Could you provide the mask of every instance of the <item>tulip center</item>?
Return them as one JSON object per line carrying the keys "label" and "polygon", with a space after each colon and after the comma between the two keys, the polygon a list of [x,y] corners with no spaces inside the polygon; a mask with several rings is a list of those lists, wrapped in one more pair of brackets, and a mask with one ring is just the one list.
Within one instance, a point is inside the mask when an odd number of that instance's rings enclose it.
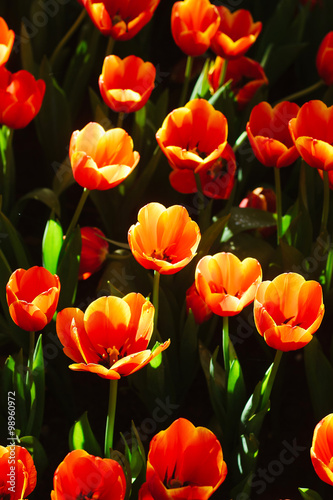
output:
{"label": "tulip center", "polygon": [[207,156],[208,155],[204,152],[198,150],[198,143],[196,146],[192,147],[191,148],[188,144],[187,151],[193,153],[197,155],[202,159],[205,159]]}
{"label": "tulip center", "polygon": [[89,492],[88,494],[79,493],[79,494],[76,498],[76,500],[86,500],[96,498],[95,496],[94,498],[94,494],[93,492]]}
{"label": "tulip center", "polygon": [[175,478],[171,478],[168,483],[167,486],[169,489],[179,488],[183,486],[183,484],[179,479]]}
{"label": "tulip center", "polygon": [[219,157],[212,166],[208,171],[208,172],[214,181],[223,177],[227,172],[227,167],[228,163],[226,159],[221,157]]}
{"label": "tulip center", "polygon": [[171,253],[170,254],[170,249],[168,246],[168,248],[161,250],[155,250],[155,248],[151,254],[151,258],[161,260],[171,263],[175,260],[176,256]]}
{"label": "tulip center", "polygon": [[[230,295],[224,286],[217,283],[211,282],[210,281],[209,286],[212,294],[213,293],[222,293],[226,295]],[[235,296],[233,297],[240,298],[242,294],[241,291],[237,291],[237,292],[231,295]]]}
{"label": "tulip center", "polygon": [[102,354],[100,364],[101,364],[106,367],[110,367],[115,363],[118,361],[120,352],[114,347],[111,348],[107,348],[105,353]]}

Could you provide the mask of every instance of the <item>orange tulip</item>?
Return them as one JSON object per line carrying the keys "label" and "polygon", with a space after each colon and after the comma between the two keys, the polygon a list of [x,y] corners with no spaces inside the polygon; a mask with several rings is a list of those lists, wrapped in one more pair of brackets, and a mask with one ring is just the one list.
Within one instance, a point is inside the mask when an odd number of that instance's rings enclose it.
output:
{"label": "orange tulip", "polygon": [[37,472],[32,458],[29,452],[24,447],[13,445],[11,445],[6,447],[0,446],[0,498],[8,500],[20,500],[27,497],[35,488],[37,479]]}
{"label": "orange tulip", "polygon": [[304,104],[300,109],[296,117],[290,120],[289,125],[289,129],[295,145],[300,155],[311,167],[323,170],[328,171],[333,169],[333,106],[327,107],[324,102],[317,100],[313,100]]}
{"label": "orange tulip", "polygon": [[222,449],[220,443],[214,434],[208,429],[204,427],[195,427],[188,419],[180,418],[175,421],[165,430],[154,436],[150,443],[147,461],[146,481],[141,488],[139,494],[139,500],[174,500],[187,499],[206,500],[213,494],[225,479],[227,472],[227,466],[223,459]]}
{"label": "orange tulip", "polygon": [[184,207],[177,205],[172,206],[168,208],[159,203],[150,203],[140,209],[138,216],[138,222],[130,227],[128,234],[128,241],[134,258],[146,269],[153,269],[162,274],[173,274],[184,268],[194,257],[201,238],[199,227],[196,222],[191,219],[187,211]]}
{"label": "orange tulip", "polygon": [[72,134],[70,142],[69,153],[74,178],[79,185],[90,190],[106,190],[114,187],[121,183],[134,170],[140,158],[139,152],[133,151],[133,141],[126,131],[120,128],[116,128],[106,131],[100,124],[93,122],[89,122],[81,131],[77,130]]}
{"label": "orange tulip", "polygon": [[258,286],[262,279],[262,270],[258,261],[253,258],[247,258],[241,261],[236,256],[231,253],[220,252],[212,256],[209,255],[202,258],[197,264],[195,274],[195,282],[198,292],[211,310],[216,314],[223,316],[233,316],[241,312],[243,308],[253,301]]}
{"label": "orange tulip", "polygon": [[27,270],[21,269],[17,269],[10,277],[6,287],[7,302],[9,307],[9,312],[14,322],[22,329],[28,331],[38,331],[43,329],[52,319],[57,307],[60,291],[60,281],[57,275],[52,275],[46,268],[35,266]]}
{"label": "orange tulip", "polygon": [[313,436],[312,445],[310,452],[311,460],[315,471],[321,480],[333,486],[333,412],[323,418],[315,427]]}
{"label": "orange tulip", "polygon": [[122,298],[114,296],[101,297],[92,302],[84,312],[77,308],[66,308],[58,313],[56,323],[57,334],[64,347],[64,353],[76,363],[68,367],[77,371],[87,371],[108,379],[115,379],[132,374],[147,364],[156,356],[168,347],[170,341],[165,342],[153,351],[147,349],[153,330],[154,306],[140,294],[131,293]]}
{"label": "orange tulip", "polygon": [[319,327],[323,318],[324,310],[321,285],[315,281],[307,281],[300,275],[296,273],[285,273],[278,276],[271,281],[264,281],[259,285],[254,302],[254,315],[255,323],[259,333],[263,336],[266,342],[271,347],[283,351],[295,350],[303,347],[311,341],[313,335]]}
{"label": "orange tulip", "polygon": [[243,199],[239,205],[239,207],[244,208],[248,207],[271,212],[273,213],[276,212],[276,197],[275,193],[272,189],[259,187],[248,193],[247,197]]}
{"label": "orange tulip", "polygon": [[[225,82],[231,81],[231,90],[238,105],[238,109],[241,110],[249,103],[259,89],[264,85],[268,85],[268,80],[263,68],[258,62],[246,57],[240,57],[236,59],[229,61],[226,69]],[[211,87],[211,91],[214,93],[218,90],[220,83],[220,78],[225,59],[218,56],[217,57],[213,66],[208,73],[208,80]]]}
{"label": "orange tulip", "polygon": [[112,2],[108,0],[83,0],[83,4],[95,26],[98,28],[103,35],[110,36],[116,40],[124,41],[133,38],[151,19],[158,5],[160,0],[112,0]]}
{"label": "orange tulip", "polygon": [[221,156],[227,143],[228,126],[226,117],[220,112],[216,110],[209,102],[204,99],[194,99],[189,102],[183,107],[173,110],[164,120],[162,126],[156,133],[156,139],[160,147],[167,158],[171,167],[175,169],[186,169],[194,171],[196,173],[213,167]]}
{"label": "orange tulip", "polygon": [[7,24],[4,19],[0,16],[0,66],[4,65],[7,62],[13,47],[15,36],[14,31],[9,29]]}
{"label": "orange tulip", "polygon": [[316,65],[318,73],[321,79],[328,85],[333,85],[333,72],[332,68],[333,64],[333,31],[329,31],[324,38],[321,43],[317,53],[316,60]]}
{"label": "orange tulip", "polygon": [[204,300],[202,299],[197,290],[194,282],[190,288],[186,292],[186,310],[188,314],[191,308],[196,324],[201,324],[206,321],[212,316],[212,312]]}
{"label": "orange tulip", "polygon": [[92,498],[102,500],[124,500],[126,491],[126,479],[122,467],[117,461],[107,458],[102,458],[89,454],[83,450],[74,450],[67,454],[56,470],[53,479],[53,486],[54,490],[51,493],[51,500],[84,499]]}
{"label": "orange tulip", "polygon": [[285,101],[277,104],[273,109],[269,103],[263,101],[254,107],[251,113],[246,128],[247,134],[254,153],[257,159],[264,165],[268,167],[275,167],[279,168],[287,166],[291,164],[300,156],[294,144],[288,126],[289,121],[297,116],[299,109],[297,104]]}
{"label": "orange tulip", "polygon": [[154,82],[156,74],[155,67],[149,62],[144,62],[141,58],[131,55],[122,60],[118,56],[110,55],[105,58],[101,74],[99,78],[99,86],[102,97],[105,103],[115,112],[123,112],[127,113],[134,112],[142,108],[147,102],[154,87]]}
{"label": "orange tulip", "polygon": [[212,38],[215,34],[218,28],[220,20],[217,8],[207,0],[183,0],[174,2],[171,15],[171,31],[175,42],[186,55],[191,56],[197,56],[201,55],[209,48]]}
{"label": "orange tulip", "polygon": [[82,245],[81,249],[79,273],[79,278],[84,280],[90,277],[94,273],[100,269],[107,256],[109,249],[109,243],[104,239],[105,237],[104,233],[99,229],[94,227],[83,227],[80,229],[81,235],[81,239]]}
{"label": "orange tulip", "polygon": [[255,42],[261,31],[262,27],[262,22],[254,22],[251,14],[248,10],[242,9],[231,12],[226,6],[219,6],[218,10],[220,17],[220,24],[216,33],[211,42],[211,48],[217,55],[227,59],[234,59],[244,55]]}
{"label": "orange tulip", "polygon": [[12,73],[2,66],[0,68],[0,123],[14,129],[26,127],[38,113],[41,107],[45,91],[45,83],[42,79],[36,81],[32,74],[25,70],[21,70],[16,73]]}

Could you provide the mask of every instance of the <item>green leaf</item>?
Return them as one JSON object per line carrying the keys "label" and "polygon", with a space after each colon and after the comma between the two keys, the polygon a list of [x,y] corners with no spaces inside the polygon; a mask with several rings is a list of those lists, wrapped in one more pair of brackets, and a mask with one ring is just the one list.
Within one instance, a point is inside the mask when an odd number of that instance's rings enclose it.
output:
{"label": "green leaf", "polygon": [[223,237],[224,230],[227,225],[230,218],[230,214],[222,217],[217,220],[212,224],[210,226],[203,234],[198,248],[198,252],[199,256],[203,255],[207,255],[214,243],[221,240]]}
{"label": "green leaf", "polygon": [[22,349],[14,356],[16,357],[9,356],[6,361],[7,368],[12,374],[12,386],[15,393],[16,425],[16,429],[21,431],[21,433],[24,433],[25,428],[28,418],[29,396],[25,382],[26,374],[26,367],[23,362],[23,354]]}
{"label": "green leaf", "polygon": [[20,212],[23,208],[27,201],[31,200],[35,200],[39,201],[43,203],[53,211],[60,218],[60,203],[58,198],[54,191],[48,188],[38,188],[28,193],[19,199],[14,208],[13,212]]}
{"label": "green leaf", "polygon": [[206,59],[205,63],[192,91],[192,93],[189,100],[191,100],[197,98],[202,98],[207,99],[210,95],[208,77],[208,73],[210,65],[210,60]]}
{"label": "green leaf", "polygon": [[180,335],[179,360],[180,360],[181,376],[179,382],[181,386],[181,393],[186,394],[195,377],[199,361],[198,348],[198,335],[199,325],[195,321],[194,316],[191,310],[189,310],[184,326],[181,330]]}
{"label": "green leaf", "polygon": [[273,214],[267,211],[251,208],[247,208],[233,207],[231,210],[230,218],[227,226],[223,233],[222,240],[220,241],[226,242],[233,236],[241,232],[264,227],[276,226],[276,221]]}
{"label": "green leaf", "polygon": [[315,491],[308,488],[298,488],[298,490],[304,500],[322,500],[322,497],[316,492]]}
{"label": "green leaf", "polygon": [[0,213],[0,240],[3,245],[3,250],[5,254],[8,246],[9,256],[13,252],[15,257],[17,267],[21,267],[26,269],[29,268],[29,264],[21,238],[19,234],[8,218],[4,214],[1,210]]}
{"label": "green leaf", "polygon": [[130,465],[132,482],[137,479],[141,471],[143,471],[145,475],[146,464],[146,460],[144,448],[138,432],[133,421],[132,420],[131,427],[131,447],[129,447],[127,442],[123,434],[121,432],[121,437],[124,443],[125,447],[125,456],[128,461]]}
{"label": "green leaf", "polygon": [[42,334],[40,334],[37,341],[34,352],[32,369],[28,368],[29,372],[30,388],[30,410],[29,417],[25,431],[27,434],[39,437],[43,421],[45,396],[45,382],[44,363],[42,343]]}
{"label": "green leaf", "polygon": [[58,310],[62,310],[63,308],[72,306],[74,302],[77,288],[79,266],[80,262],[81,246],[81,237],[80,228],[78,226],[64,242],[60,255],[57,270],[57,274],[60,278],[61,288],[58,307]]}
{"label": "green leaf", "polygon": [[90,454],[101,457],[102,456],[102,452],[101,448],[94,435],[92,430],[88,419],[87,412],[84,412],[80,419],[75,422],[71,428],[69,434],[69,447],[71,451],[77,449],[82,449]]}
{"label": "green leaf", "polygon": [[47,468],[48,464],[48,457],[42,445],[38,439],[34,436],[24,436],[20,438],[20,445],[27,449],[32,456],[35,465],[39,476],[41,477],[44,472]]}
{"label": "green leaf", "polygon": [[53,219],[49,219],[45,227],[42,243],[43,266],[49,271],[53,274],[55,274],[57,270],[59,256],[63,243],[63,231],[61,226],[59,222]]}

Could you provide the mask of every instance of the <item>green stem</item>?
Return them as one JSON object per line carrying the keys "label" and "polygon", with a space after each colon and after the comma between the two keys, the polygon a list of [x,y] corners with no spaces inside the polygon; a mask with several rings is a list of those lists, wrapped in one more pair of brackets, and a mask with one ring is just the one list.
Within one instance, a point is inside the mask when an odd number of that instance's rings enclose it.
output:
{"label": "green stem", "polygon": [[247,137],[247,132],[245,131],[243,131],[237,139],[233,147],[233,151],[236,152],[239,147],[240,147]]}
{"label": "green stem", "polygon": [[187,59],[185,71],[185,77],[181,95],[179,105],[179,107],[183,107],[186,102],[187,95],[191,76],[193,61],[193,57],[188,55]]}
{"label": "green stem", "polygon": [[293,101],[310,93],[316,90],[322,86],[326,84],[323,80],[319,80],[319,81],[312,85],[302,90],[289,95],[282,99],[276,102],[274,105],[278,104],[279,102],[288,101]]}
{"label": "green stem", "polygon": [[321,232],[326,232],[327,228],[327,224],[329,212],[329,198],[330,194],[329,181],[328,173],[327,171],[323,171],[323,205],[321,223]]}
{"label": "green stem", "polygon": [[125,114],[124,112],[119,112],[118,117],[117,124],[117,128],[122,128],[122,126]]}
{"label": "green stem", "polygon": [[305,208],[308,208],[307,196],[306,185],[306,165],[303,159],[301,162],[300,170],[299,187],[299,192],[300,198]]}
{"label": "green stem", "polygon": [[223,322],[222,339],[223,355],[224,361],[224,365],[226,376],[226,381],[228,380],[229,370],[229,362],[230,364],[229,355],[229,321],[228,316],[223,316]]}
{"label": "green stem", "polygon": [[35,332],[30,330],[29,335],[29,349],[27,367],[28,369],[26,375],[26,382],[29,386],[30,388],[31,384],[31,375],[33,364],[35,345]]}
{"label": "green stem", "polygon": [[10,128],[5,125],[3,125],[0,132],[0,148],[2,167],[2,198],[3,196],[2,205],[2,209],[5,213],[10,206],[13,196],[13,190],[15,183],[15,166],[12,146],[13,134],[14,130]]}
{"label": "green stem", "polygon": [[228,62],[228,61],[229,60],[225,59],[223,64],[219,80],[219,84],[218,88],[222,87],[223,83],[224,85],[227,70]]}
{"label": "green stem", "polygon": [[159,293],[160,273],[156,270],[154,270],[153,289],[152,298],[152,302],[154,306],[155,310],[154,319],[154,329],[153,336],[154,336],[152,344],[153,345],[155,344],[157,331],[158,314],[159,306]]}
{"label": "green stem", "polygon": [[86,14],[86,10],[82,9],[81,13],[68,31],[60,41],[56,47],[50,59],[50,63],[52,67],[59,53],[63,47],[68,41],[72,36],[78,28],[82,22]]}
{"label": "green stem", "polygon": [[112,54],[113,52],[114,47],[115,43],[115,39],[111,37],[109,37],[109,38],[106,50],[105,57],[106,57]]}
{"label": "green stem", "polygon": [[86,188],[84,188],[81,197],[77,206],[74,214],[66,233],[65,239],[69,236],[75,227],[76,225],[84,205],[89,195],[90,191]]}
{"label": "green stem", "polygon": [[282,235],[282,204],[281,187],[280,172],[278,168],[274,167],[275,184],[276,196],[277,221],[277,240],[278,246]]}
{"label": "green stem", "polygon": [[105,448],[104,452],[106,458],[110,458],[110,451],[113,447],[114,428],[116,407],[117,398],[117,394],[118,380],[110,380],[109,392],[109,396],[108,413],[106,421],[105,438]]}
{"label": "green stem", "polygon": [[276,376],[283,352],[277,349],[273,363],[273,366],[270,373],[269,378],[265,387],[264,391],[262,395],[261,405],[261,409],[263,409],[266,405],[270,397],[272,389]]}

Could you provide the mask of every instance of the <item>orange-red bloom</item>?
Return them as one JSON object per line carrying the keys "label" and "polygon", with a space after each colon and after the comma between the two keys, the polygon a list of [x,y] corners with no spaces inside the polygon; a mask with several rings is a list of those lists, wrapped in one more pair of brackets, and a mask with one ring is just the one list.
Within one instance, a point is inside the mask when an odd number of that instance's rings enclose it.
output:
{"label": "orange-red bloom", "polygon": [[109,249],[109,244],[105,239],[105,235],[100,229],[93,227],[83,227],[80,229],[81,235],[81,239],[82,245],[81,249],[79,273],[79,278],[84,280],[90,277],[94,273],[100,269],[107,256]]}
{"label": "orange-red bloom", "polygon": [[126,479],[122,468],[120,464],[114,460],[107,458],[102,458],[89,454],[83,450],[75,450],[67,454],[54,473],[53,486],[54,490],[51,493],[51,500],[86,499],[90,498],[102,500],[124,500],[126,491]]}
{"label": "orange-red bloom", "polygon": [[171,30],[175,42],[186,55],[193,56],[197,56],[201,55],[209,48],[211,40],[218,28],[220,20],[217,8],[207,0],[182,0],[174,3],[171,15]]}
{"label": "orange-red bloom", "polygon": [[99,86],[102,97],[105,103],[115,112],[123,112],[127,113],[134,112],[142,108],[147,102],[154,87],[154,82],[156,74],[155,67],[149,62],[144,62],[141,58],[131,55],[123,59],[113,55],[105,57],[101,75],[99,78]]}
{"label": "orange-red bloom", "polygon": [[22,128],[28,125],[37,114],[41,107],[45,91],[45,83],[42,79],[36,81],[32,74],[25,70],[21,70],[16,73],[12,73],[2,66],[0,68],[0,123],[14,129]]}
{"label": "orange-red bloom", "polygon": [[191,308],[196,324],[200,324],[208,320],[212,316],[212,312],[206,303],[199,294],[197,290],[194,282],[191,286],[186,292],[186,306],[187,314]]}
{"label": "orange-red bloom", "polygon": [[89,122],[81,131],[77,130],[71,136],[69,151],[69,155],[72,167],[74,179],[82,186],[90,190],[106,190],[116,186],[122,182],[134,169],[138,162],[140,157],[139,153],[133,150],[133,141],[126,131],[120,128],[116,128],[105,131],[103,127],[99,124],[94,122]]}
{"label": "orange-red bloom", "polygon": [[[241,110],[248,104],[260,87],[268,84],[268,80],[262,66],[258,62],[246,57],[240,57],[236,59],[228,62],[225,77],[225,82],[231,81],[231,89],[238,105],[238,109]],[[211,91],[214,93],[219,89],[221,73],[225,60],[217,55],[214,65],[211,68],[208,74],[208,80],[211,87]]]}
{"label": "orange-red bloom", "polygon": [[318,73],[321,79],[328,85],[333,85],[333,68],[332,70],[333,62],[333,31],[326,34],[319,47],[316,58],[316,65]]}
{"label": "orange-red bloom", "polygon": [[254,107],[251,113],[246,128],[247,134],[254,153],[257,159],[264,165],[268,167],[275,167],[279,168],[287,166],[294,162],[299,157],[299,153],[294,144],[288,126],[288,124],[291,119],[296,117],[300,107],[297,104],[286,101],[277,104],[273,109],[269,103],[263,101]]}
{"label": "orange-red bloom", "polygon": [[160,432],[151,439],[147,461],[146,481],[141,488],[139,494],[139,500],[177,500],[186,499],[207,500],[217,489],[225,479],[227,472],[227,466],[223,459],[222,448],[216,436],[208,429],[204,427],[195,427],[188,419],[180,418],[172,423],[166,430]]}
{"label": "orange-red bloom", "polygon": [[273,213],[276,212],[276,197],[275,193],[272,189],[259,187],[248,193],[246,197],[240,202],[239,207],[244,208],[248,207],[271,212]]}
{"label": "orange-red bloom", "polygon": [[14,31],[9,29],[7,24],[4,19],[0,16],[0,66],[4,65],[7,61],[10,55],[14,42],[15,36]]}
{"label": "orange-red bloom", "polygon": [[134,258],[146,269],[153,269],[162,274],[173,274],[184,268],[194,257],[201,238],[199,227],[196,222],[191,219],[187,211],[183,206],[175,205],[168,208],[159,203],[150,203],[140,209],[138,216],[138,222],[130,227],[128,234],[128,241]]}
{"label": "orange-red bloom", "polygon": [[9,307],[9,312],[14,322],[22,329],[28,331],[38,331],[43,329],[52,319],[57,307],[60,291],[60,281],[57,275],[53,275],[46,268],[35,266],[27,270],[21,269],[17,269],[10,277],[6,287],[7,302]]}
{"label": "orange-red bloom", "polygon": [[289,123],[289,127],[293,140],[298,151],[301,156],[311,167],[323,170],[328,171],[333,169],[333,106],[327,107],[325,103],[319,100],[313,100],[304,104],[300,109],[296,118],[291,119]]}
{"label": "orange-red bloom", "polygon": [[307,281],[300,275],[296,273],[285,273],[278,276],[271,281],[264,281],[259,285],[254,302],[254,315],[255,323],[259,333],[263,336],[266,342],[271,347],[283,351],[295,350],[303,347],[311,341],[313,335],[319,327],[323,318],[324,310],[321,285],[315,281]]}
{"label": "orange-red bloom", "polygon": [[116,40],[124,41],[133,38],[151,19],[158,5],[160,0],[103,0],[83,0],[82,3],[93,22],[103,35],[110,36]]}
{"label": "orange-red bloom", "polygon": [[322,419],[315,427],[313,436],[312,445],[310,452],[311,460],[315,471],[321,480],[333,486],[333,412]]}
{"label": "orange-red bloom", "polygon": [[37,472],[32,458],[29,452],[24,447],[13,445],[11,445],[6,447],[0,446],[0,498],[8,500],[20,500],[27,497],[35,488],[37,479]]}
{"label": "orange-red bloom", "polygon": [[234,254],[230,253],[221,252],[212,256],[208,255],[202,258],[197,264],[195,274],[195,282],[197,290],[202,298],[213,312],[221,316],[233,316],[241,312],[243,308],[253,301],[258,286],[262,279],[262,270],[258,261],[253,258],[247,258],[241,261]]}
{"label": "orange-red bloom", "polygon": [[163,152],[167,158],[171,167],[175,169],[186,169],[191,170],[197,173],[202,170],[207,170],[212,167],[221,156],[227,143],[228,126],[226,117],[220,112],[216,110],[209,102],[204,99],[194,99],[189,102],[183,107],[173,110],[164,120],[162,126],[156,133],[156,139]]}
{"label": "orange-red bloom", "polygon": [[170,341],[165,342],[153,351],[146,349],[149,343],[153,328],[154,306],[140,294],[131,293],[122,298],[114,296],[101,297],[92,302],[84,312],[77,308],[66,308],[58,313],[56,323],[57,334],[64,347],[64,353],[76,363],[69,366],[72,370],[93,372],[106,379],[115,379],[132,374],[150,362],[155,356],[168,347]]}
{"label": "orange-red bloom", "polygon": [[211,48],[216,54],[226,59],[233,59],[244,55],[255,42],[261,31],[262,27],[262,22],[254,22],[251,14],[248,10],[242,9],[231,12],[226,6],[218,6],[218,10],[220,17],[220,24],[216,33],[211,42]]}

